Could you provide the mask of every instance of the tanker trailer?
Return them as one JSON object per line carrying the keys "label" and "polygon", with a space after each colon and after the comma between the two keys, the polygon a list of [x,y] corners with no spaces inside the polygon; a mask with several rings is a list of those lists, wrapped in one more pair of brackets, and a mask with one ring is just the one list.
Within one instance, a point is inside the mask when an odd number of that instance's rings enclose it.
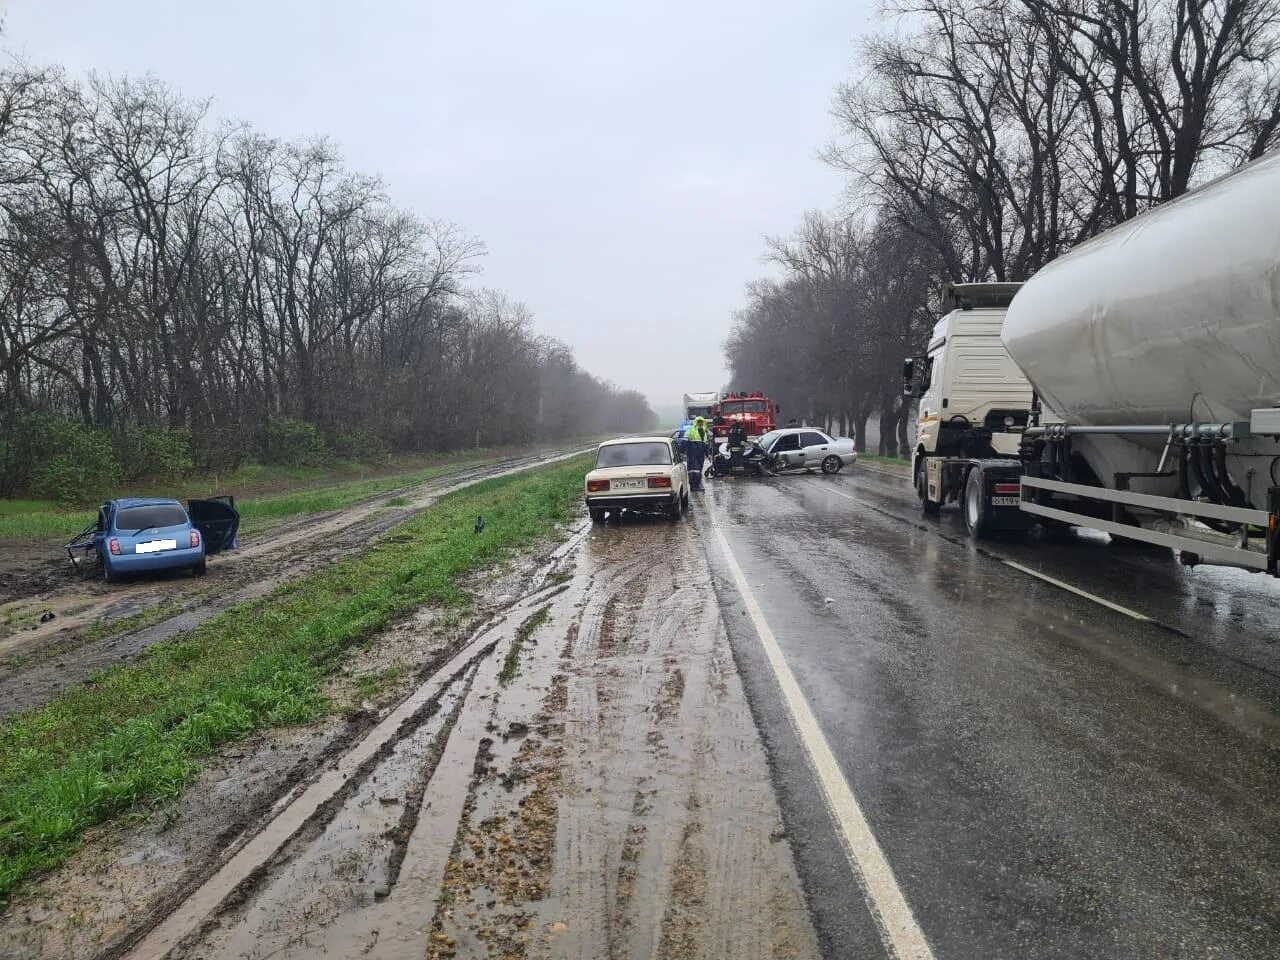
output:
{"label": "tanker trailer", "polygon": [[[1036,403],[1015,459],[974,460],[966,474],[962,499],[967,527],[976,537],[1031,524],[1086,526],[1116,536],[1173,548],[1185,562],[1216,562],[1276,573],[1280,508],[1280,153],[1273,153],[1086,242],[1043,268],[1014,295],[1000,332],[1004,347],[1035,390]],[[1017,506],[997,494],[1018,485]]]}

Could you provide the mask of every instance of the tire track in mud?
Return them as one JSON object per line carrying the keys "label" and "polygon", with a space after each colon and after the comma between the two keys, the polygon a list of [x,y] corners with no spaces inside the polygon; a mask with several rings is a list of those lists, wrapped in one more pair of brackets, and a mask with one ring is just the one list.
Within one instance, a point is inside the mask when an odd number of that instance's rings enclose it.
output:
{"label": "tire track in mud", "polygon": [[[60,611],[58,618],[39,628],[0,637],[0,657],[8,657],[8,669],[0,679],[0,717],[44,703],[69,684],[84,680],[105,668],[128,661],[153,644],[185,632],[233,606],[259,599],[278,587],[338,561],[425,510],[445,495],[488,480],[568,459],[582,450],[491,463],[384,493],[337,513],[322,514],[280,527],[211,565],[207,581],[167,579],[136,582],[123,586],[89,585],[79,582],[48,595],[26,598],[16,603]],[[75,636],[75,630],[142,612],[151,607],[176,601],[186,608],[143,628],[83,641]],[[397,508],[388,506],[390,500],[410,500]],[[308,551],[299,558],[296,553],[301,544],[307,544]],[[15,605],[0,606],[0,614]]]}
{"label": "tire track in mud", "polygon": [[[533,589],[490,620],[403,701],[385,713],[375,727],[311,779],[278,800],[267,820],[234,843],[181,900],[100,957],[155,958],[169,956],[315,956],[316,938],[335,937],[369,950],[385,936],[375,956],[387,956],[392,924],[385,921],[389,895],[407,886],[420,893],[420,838],[439,832],[430,794],[456,764],[459,739],[454,733],[466,725],[478,697],[494,680],[504,645],[513,638],[523,615],[563,589],[550,575],[583,537],[580,532],[561,545],[532,577]],[[460,805],[471,775],[472,740],[464,777],[457,790]],[[370,927],[367,922],[374,915],[384,918]],[[430,918],[428,907],[418,928]],[[355,948],[337,955],[358,955]]]}
{"label": "tire track in mud", "polygon": [[[214,873],[127,954],[129,960],[149,958],[461,957],[683,960],[687,958],[814,958],[818,955],[762,750],[730,654],[704,560],[690,524],[637,523],[582,533],[565,544],[537,575],[552,578],[511,606],[331,768],[278,803],[270,822],[228,851]],[[516,677],[503,687],[498,672],[515,637],[522,636]],[[523,625],[545,607],[550,617],[527,631]],[[560,563],[571,564],[572,576],[554,575]]]}
{"label": "tire track in mud", "polygon": [[[524,696],[544,690],[535,721],[544,753],[561,755],[552,862],[534,864],[535,896],[517,900],[493,890],[502,883],[504,826],[537,793],[510,789],[503,762],[518,772],[531,745],[526,741],[514,755],[495,745],[472,789],[427,945],[429,958],[691,958],[809,958],[818,956],[760,744],[731,658],[704,560],[690,527],[659,522],[597,529],[583,548],[574,587],[582,599],[574,611],[554,607],[543,655],[529,663]],[[500,701],[494,710],[498,728],[512,716]]]}

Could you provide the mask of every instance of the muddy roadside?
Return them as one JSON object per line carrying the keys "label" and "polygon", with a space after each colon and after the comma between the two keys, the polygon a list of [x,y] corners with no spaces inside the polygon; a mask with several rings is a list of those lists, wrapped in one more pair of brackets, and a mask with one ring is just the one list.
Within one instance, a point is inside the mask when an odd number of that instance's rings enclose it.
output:
{"label": "muddy roadside", "polygon": [[[60,586],[0,607],[0,717],[44,702],[69,684],[89,678],[102,669],[129,660],[152,644],[184,632],[230,607],[262,597],[279,586],[350,555],[417,514],[448,493],[493,477],[502,476],[565,457],[558,452],[469,468],[406,489],[390,491],[339,512],[315,515],[284,525],[210,564],[208,576],[199,580],[177,575],[110,586],[65,568]],[[55,614],[50,621],[38,623],[41,612]]]}
{"label": "muddy roadside", "polygon": [[[90,831],[81,850],[62,867],[24,886],[0,916],[0,959],[117,957],[135,939],[203,883],[225,858],[251,838],[314,779],[330,769],[400,703],[473,637],[477,630],[547,576],[553,553],[563,545],[550,542],[497,568],[471,578],[463,585],[475,600],[467,610],[425,607],[362,647],[323,690],[336,706],[330,717],[316,725],[268,730],[218,752],[178,800],[138,810],[136,814]],[[445,718],[447,713],[428,703],[427,708]]]}
{"label": "muddy roadside", "polygon": [[[761,746],[736,672],[693,524],[640,521],[593,529],[544,568],[541,588],[525,594],[471,643],[483,643],[485,654],[439,685],[438,699],[396,729],[326,802],[293,825],[288,811],[308,795],[296,789],[272,811],[274,826],[261,826],[240,849],[271,840],[240,872],[223,868],[174,907],[166,920],[126,952],[127,936],[98,925],[116,943],[98,956],[217,958],[250,956],[503,957],[813,958],[817,951]],[[148,825],[96,853],[102,876],[148,849],[177,847]],[[335,738],[325,768],[341,768],[362,746]],[[67,895],[50,879],[43,888],[42,910]],[[68,918],[43,914],[42,931],[65,931]],[[58,875],[84,878],[75,862]],[[99,898],[116,884],[97,879]],[[216,836],[216,817],[202,831]]]}

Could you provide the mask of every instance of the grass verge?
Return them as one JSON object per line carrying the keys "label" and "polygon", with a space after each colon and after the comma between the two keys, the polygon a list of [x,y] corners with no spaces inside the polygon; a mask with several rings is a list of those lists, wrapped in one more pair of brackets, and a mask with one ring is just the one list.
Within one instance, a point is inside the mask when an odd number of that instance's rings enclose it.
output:
{"label": "grass verge", "polygon": [[[242,518],[242,531],[250,533],[289,517],[342,508],[387,491],[410,486],[472,466],[490,462],[490,458],[481,458],[468,455],[447,462],[356,480],[335,481],[334,476],[313,468],[273,468],[247,467],[230,477],[220,491],[235,493]],[[51,501],[29,500],[0,500],[0,540],[49,540],[69,538],[94,520],[95,510],[69,507]],[[319,484],[311,488],[293,492],[261,495],[239,492],[255,482],[273,484],[279,482]],[[157,495],[186,499],[219,490],[204,481],[196,485],[177,485],[165,491],[148,491]],[[147,495],[132,489],[128,495]]]}
{"label": "grass verge", "polygon": [[874,463],[910,467],[911,463],[910,459],[878,455],[877,454],[859,453],[859,459],[868,461]]}
{"label": "grass verge", "polygon": [[[365,551],[283,587],[263,599],[230,610],[187,633],[152,646],[139,662],[109,670],[42,706],[0,722],[0,906],[24,878],[62,863],[76,848],[85,830],[138,804],[175,798],[196,773],[200,759],[222,744],[266,727],[314,721],[332,707],[320,694],[321,681],[336,670],[350,650],[422,604],[457,602],[460,578],[543,536],[574,514],[587,461],[581,458],[529,473],[488,481],[448,496]],[[477,536],[472,528],[477,513],[486,516],[486,532]]]}

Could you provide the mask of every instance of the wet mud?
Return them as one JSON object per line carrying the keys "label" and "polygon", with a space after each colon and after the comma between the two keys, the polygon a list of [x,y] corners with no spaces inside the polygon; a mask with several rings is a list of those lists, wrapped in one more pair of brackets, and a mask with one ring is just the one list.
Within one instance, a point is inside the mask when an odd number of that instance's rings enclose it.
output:
{"label": "wet mud", "polygon": [[[766,762],[735,668],[696,532],[688,522],[638,521],[607,527],[584,527],[551,554],[492,587],[497,613],[402,686],[393,707],[353,703],[347,717],[318,728],[275,735],[298,738],[291,761],[263,771],[256,817],[196,808],[192,793],[168,813],[169,824],[129,825],[91,842],[71,863],[22,896],[0,923],[0,955],[153,958],[455,957],[532,958],[816,958],[818,953]],[[242,746],[207,772],[206,788],[230,776],[237,782],[235,801],[248,806],[250,771],[267,748]],[[428,622],[408,622],[368,649],[370,659],[340,678],[404,661],[406,636],[431,634]]]}
{"label": "wet mud", "polygon": [[575,580],[522,659],[521,674],[494,706],[490,738],[481,743],[477,768],[430,929],[427,957],[580,958],[815,957],[817,952],[769,779],[768,769],[732,661],[700,548],[689,526],[642,521],[595,530],[582,549]]}
{"label": "wet mud", "polygon": [[[358,651],[343,672],[331,679],[324,691],[339,708],[339,715],[319,725],[270,731],[228,747],[215,756],[177,802],[140,810],[137,815],[90,832],[82,850],[60,869],[23,887],[0,917],[0,959],[121,957],[151,927],[197,896],[212,874],[260,835],[316,781],[358,747],[399,707],[408,725],[380,746],[388,765],[367,781],[373,794],[358,794],[354,809],[377,812],[384,819],[378,831],[367,830],[360,819],[356,834],[386,834],[380,848],[365,850],[370,867],[345,879],[374,895],[398,863],[401,841],[416,819],[415,789],[420,795],[426,780],[421,768],[431,758],[431,743],[450,718],[441,676],[451,661],[474,642],[476,630],[546,575],[548,557],[532,553],[466,584],[476,598],[476,612],[462,619],[455,612],[425,607]],[[342,816],[332,800],[300,821],[302,830],[292,849],[329,818]],[[406,762],[394,751],[421,747],[424,734],[428,748],[415,756],[422,764]],[[390,678],[372,694],[360,680],[372,676]],[[386,774],[391,769],[413,773],[408,778]]]}
{"label": "wet mud", "polygon": [[[231,607],[260,598],[281,585],[342,559],[425,509],[442,496],[475,483],[561,458],[564,454],[547,454],[470,468],[405,489],[390,491],[341,511],[319,514],[281,525],[246,542],[237,551],[214,558],[204,579],[177,573],[108,586],[93,577],[97,565],[90,564],[77,571],[64,558],[37,588],[0,606],[0,717],[43,703],[67,685],[82,680],[107,667],[131,660],[152,644],[179,634]],[[53,613],[55,618],[41,624],[41,615]]]}

